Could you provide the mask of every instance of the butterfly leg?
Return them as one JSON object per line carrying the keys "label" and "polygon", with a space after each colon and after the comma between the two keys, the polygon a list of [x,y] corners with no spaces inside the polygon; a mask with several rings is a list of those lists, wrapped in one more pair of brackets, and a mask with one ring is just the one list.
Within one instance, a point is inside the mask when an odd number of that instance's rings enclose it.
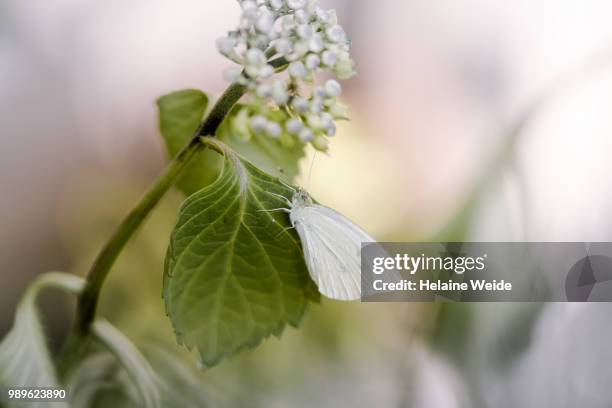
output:
{"label": "butterfly leg", "polygon": [[283,234],[288,233],[286,232],[294,228],[292,225],[291,227],[288,227],[284,228],[281,232],[280,230],[279,234],[274,238],[277,239]]}
{"label": "butterfly leg", "polygon": [[290,206],[292,206],[292,205],[291,201],[286,198],[286,197],[279,194],[266,191],[266,193],[278,198],[282,199],[285,202]]}
{"label": "butterfly leg", "polygon": [[265,210],[263,209],[257,211],[259,212],[270,212],[283,211],[287,213],[289,213],[292,211],[288,208],[274,208],[276,209],[271,209]]}

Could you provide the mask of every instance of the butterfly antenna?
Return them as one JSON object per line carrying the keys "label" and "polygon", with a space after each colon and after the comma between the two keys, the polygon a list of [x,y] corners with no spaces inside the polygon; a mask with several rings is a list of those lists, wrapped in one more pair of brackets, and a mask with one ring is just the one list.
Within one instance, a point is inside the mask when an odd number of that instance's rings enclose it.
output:
{"label": "butterfly antenna", "polygon": [[310,183],[313,169],[315,160],[317,155],[317,151],[315,149],[314,154],[311,163],[308,175],[306,187],[306,190],[308,190]]}
{"label": "butterfly antenna", "polygon": [[292,186],[286,183],[281,179],[279,177],[278,181],[283,185],[294,193],[296,192],[296,189]]}

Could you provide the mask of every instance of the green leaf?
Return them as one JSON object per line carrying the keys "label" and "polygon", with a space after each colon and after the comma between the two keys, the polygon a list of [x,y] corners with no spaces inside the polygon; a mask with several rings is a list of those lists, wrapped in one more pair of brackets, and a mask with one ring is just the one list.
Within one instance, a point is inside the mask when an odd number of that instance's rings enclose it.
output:
{"label": "green leaf", "polygon": [[[174,158],[191,139],[201,123],[208,104],[208,96],[199,90],[188,89],[169,94],[158,99],[157,103],[159,110],[159,127],[170,158]],[[214,181],[218,173],[221,163],[219,157],[209,151],[201,151],[192,161],[184,171],[177,183],[178,188],[188,196]]]}
{"label": "green leaf", "polygon": [[71,408],[92,408],[112,406],[114,408],[127,408],[133,406],[138,394],[127,375],[121,368],[113,355],[106,351],[96,351],[90,353],[83,358],[75,369],[71,370],[66,381],[66,387],[70,392]]}
{"label": "green leaf", "polygon": [[160,112],[159,119],[159,127],[166,144],[168,151],[173,158],[191,138],[200,125],[208,104],[208,98],[205,94],[198,90],[187,89],[169,94],[158,99],[157,104]]}
{"label": "green leaf", "polygon": [[[293,181],[299,173],[299,162],[305,155],[305,144],[299,142],[288,135],[284,135],[279,141],[264,135],[254,133],[241,124],[242,120],[239,116],[245,109],[244,105],[237,104],[220,127],[217,133],[217,137],[255,165],[270,174],[276,175],[289,182]],[[248,137],[244,136],[248,131]]]}
{"label": "green leaf", "polygon": [[293,192],[277,179],[261,171],[220,142],[206,137],[205,143],[225,156],[223,168],[219,178],[211,185],[188,198],[181,208],[178,221],[173,231],[167,255],[164,285],[164,297],[167,311],[175,328],[178,342],[190,348],[197,347],[203,363],[210,366],[246,347],[252,347],[271,334],[279,335],[287,323],[297,327],[305,311],[308,301],[318,299],[318,294],[306,268],[299,240],[294,230],[289,230],[290,225],[287,213],[262,211],[286,206],[286,202],[272,194],[278,194],[290,198]]}
{"label": "green leaf", "polygon": [[[292,181],[299,173],[299,160],[305,156],[305,145],[286,134],[278,141],[263,135],[252,134],[248,126],[248,117],[239,113],[246,113],[244,104],[237,104],[227,116],[217,131],[217,137],[257,166],[271,174],[278,175],[288,181]],[[157,103],[159,110],[159,126],[170,158],[175,157],[194,135],[201,123],[208,104],[208,97],[202,91],[189,89],[175,92],[158,99]],[[214,182],[221,171],[222,161],[219,156],[208,150],[203,150],[194,158],[177,183],[178,188],[188,196]],[[281,114],[277,120],[282,121]]]}
{"label": "green leaf", "polygon": [[155,372],[133,343],[119,331],[109,323],[103,320],[95,321],[92,327],[92,331],[97,340],[111,353],[115,356],[119,364],[123,367],[130,378],[139,395],[138,401],[140,406],[147,408],[156,408],[161,406],[161,402],[160,389],[163,383],[160,381]]}
{"label": "green leaf", "polygon": [[[35,302],[40,290],[50,287],[56,288],[70,293],[79,294],[85,284],[81,278],[68,274],[55,272],[41,275],[34,281],[26,291],[17,308],[14,325],[0,344],[0,389],[20,387],[59,387],[60,383],[48,349]],[[63,403],[58,403],[53,406],[68,406]]]}

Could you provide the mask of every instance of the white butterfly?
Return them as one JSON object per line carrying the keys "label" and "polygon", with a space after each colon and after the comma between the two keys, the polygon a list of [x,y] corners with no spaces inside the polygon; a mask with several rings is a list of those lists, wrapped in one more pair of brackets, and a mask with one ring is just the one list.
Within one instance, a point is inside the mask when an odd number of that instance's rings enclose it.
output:
{"label": "white butterfly", "polygon": [[289,208],[283,210],[289,213],[291,223],[298,233],[301,241],[306,262],[310,275],[318,287],[320,293],[329,298],[340,300],[353,300],[361,298],[361,243],[366,242],[376,242],[373,238],[343,215],[327,207],[315,203],[305,190],[299,189],[294,192],[291,202],[280,196],[288,202]]}

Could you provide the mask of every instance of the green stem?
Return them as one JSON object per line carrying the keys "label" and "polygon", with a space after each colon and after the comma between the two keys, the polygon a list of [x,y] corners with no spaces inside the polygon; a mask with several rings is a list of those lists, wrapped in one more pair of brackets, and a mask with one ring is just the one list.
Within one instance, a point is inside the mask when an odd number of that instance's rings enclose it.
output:
{"label": "green stem", "polygon": [[244,86],[237,84],[232,84],[221,96],[205,120],[198,129],[190,141],[182,150],[168,165],[134,209],[130,212],[107,242],[97,257],[88,274],[85,287],[78,300],[75,319],[72,330],[65,345],[60,368],[64,373],[69,369],[73,362],[77,361],[84,347],[83,340],[86,338],[96,313],[100,292],[112,266],[127,243],[151,211],[159,202],[185,168],[199,151],[205,147],[201,140],[203,136],[213,137],[223,120],[246,91]]}
{"label": "green stem", "polygon": [[86,333],[95,314],[99,296],[103,284],[113,264],[126,244],[151,211],[165,194],[178,176],[202,146],[200,143],[191,143],[183,149],[175,159],[171,161],[162,174],[133,210],[126,217],[99,254],[90,270],[84,290],[79,298],[76,321],[76,328],[80,335]]}

